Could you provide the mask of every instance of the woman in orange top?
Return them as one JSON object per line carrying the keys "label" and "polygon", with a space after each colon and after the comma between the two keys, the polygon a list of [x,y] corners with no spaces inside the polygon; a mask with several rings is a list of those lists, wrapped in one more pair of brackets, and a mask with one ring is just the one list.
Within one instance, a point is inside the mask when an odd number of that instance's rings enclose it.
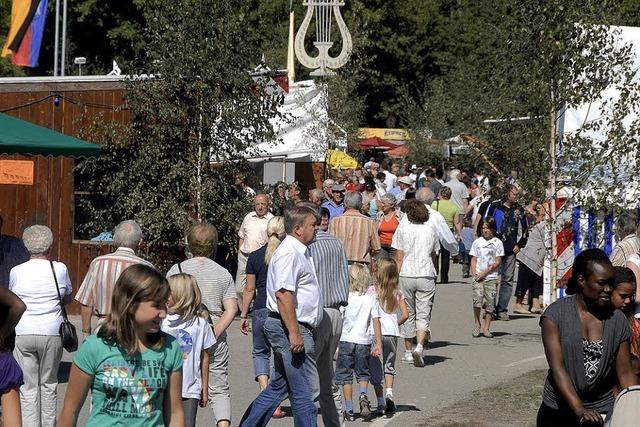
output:
{"label": "woman in orange top", "polygon": [[381,253],[389,257],[393,258],[395,254],[395,249],[391,247],[392,238],[399,224],[399,219],[396,213],[396,200],[394,196],[387,193],[380,198],[380,203],[381,213],[379,210],[377,223],[379,238],[381,246]]}

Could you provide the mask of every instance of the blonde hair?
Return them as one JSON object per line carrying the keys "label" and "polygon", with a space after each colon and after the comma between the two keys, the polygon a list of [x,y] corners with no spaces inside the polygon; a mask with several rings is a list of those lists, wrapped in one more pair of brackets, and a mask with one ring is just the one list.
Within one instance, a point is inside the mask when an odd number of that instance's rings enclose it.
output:
{"label": "blonde hair", "polygon": [[[136,333],[135,314],[141,302],[155,301],[165,305],[170,293],[170,289],[166,278],[157,270],[152,267],[141,264],[134,264],[125,269],[119,277],[113,289],[112,300],[112,310],[103,325],[96,334],[108,344],[119,347],[125,350],[127,354],[132,355],[139,351],[138,339]],[[148,338],[154,349],[160,348],[164,343],[164,332],[148,333]]]}
{"label": "blonde hair", "polygon": [[377,262],[377,269],[376,276],[378,300],[379,300],[381,308],[388,313],[394,313],[398,309],[399,275],[397,264],[392,258],[380,258]]}
{"label": "blonde hair", "polygon": [[200,257],[213,257],[217,248],[218,238],[218,233],[216,227],[211,224],[204,222],[198,222],[191,227],[186,236],[188,246],[193,256]]}
{"label": "blonde hair", "polygon": [[368,268],[364,264],[352,264],[349,268],[349,289],[353,292],[358,292],[361,296],[366,292],[371,283],[371,275]]}
{"label": "blonde hair", "polygon": [[201,303],[201,293],[194,277],[185,273],[180,273],[169,277],[168,281],[171,292],[173,303],[169,308],[170,312],[183,316],[193,316],[197,315],[199,307]]}
{"label": "blonde hair", "polygon": [[286,236],[284,224],[284,218],[281,216],[275,216],[268,221],[267,225],[267,229],[268,241],[264,261],[266,265],[269,265],[272,256],[275,251],[279,246],[281,242],[284,238]]}

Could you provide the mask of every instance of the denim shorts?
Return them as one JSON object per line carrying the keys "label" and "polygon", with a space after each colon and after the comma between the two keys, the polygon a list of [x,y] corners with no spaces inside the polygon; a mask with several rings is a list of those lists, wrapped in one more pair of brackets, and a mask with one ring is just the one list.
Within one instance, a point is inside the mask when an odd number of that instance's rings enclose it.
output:
{"label": "denim shorts", "polygon": [[369,363],[371,345],[357,344],[348,342],[340,341],[339,345],[338,356],[336,364],[335,383],[339,385],[350,384],[353,382],[353,376],[355,372],[356,381],[369,381],[370,374]]}

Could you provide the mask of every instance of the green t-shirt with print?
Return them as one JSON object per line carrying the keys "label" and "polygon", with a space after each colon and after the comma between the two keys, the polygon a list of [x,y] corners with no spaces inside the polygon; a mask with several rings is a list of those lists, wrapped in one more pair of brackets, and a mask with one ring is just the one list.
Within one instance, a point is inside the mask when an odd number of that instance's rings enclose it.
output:
{"label": "green t-shirt with print", "polygon": [[179,346],[174,337],[165,334],[164,345],[158,349],[149,349],[134,355],[127,355],[124,349],[109,345],[96,335],[89,336],[75,355],[74,362],[79,369],[94,378],[91,385],[92,407],[87,426],[125,425],[130,426],[164,426],[163,412],[164,394],[168,384],[168,376],[173,372],[180,370],[183,364]]}

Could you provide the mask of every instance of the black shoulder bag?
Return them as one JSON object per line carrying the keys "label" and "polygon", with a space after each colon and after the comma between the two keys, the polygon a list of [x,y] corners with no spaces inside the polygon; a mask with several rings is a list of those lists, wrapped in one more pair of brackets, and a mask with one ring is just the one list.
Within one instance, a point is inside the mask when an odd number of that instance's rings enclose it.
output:
{"label": "black shoulder bag", "polygon": [[68,352],[73,352],[77,350],[78,346],[78,340],[75,326],[69,321],[63,301],[60,292],[56,272],[52,260],[50,263],[54,279],[55,285],[62,311],[63,321],[60,326],[59,331],[63,348]]}

